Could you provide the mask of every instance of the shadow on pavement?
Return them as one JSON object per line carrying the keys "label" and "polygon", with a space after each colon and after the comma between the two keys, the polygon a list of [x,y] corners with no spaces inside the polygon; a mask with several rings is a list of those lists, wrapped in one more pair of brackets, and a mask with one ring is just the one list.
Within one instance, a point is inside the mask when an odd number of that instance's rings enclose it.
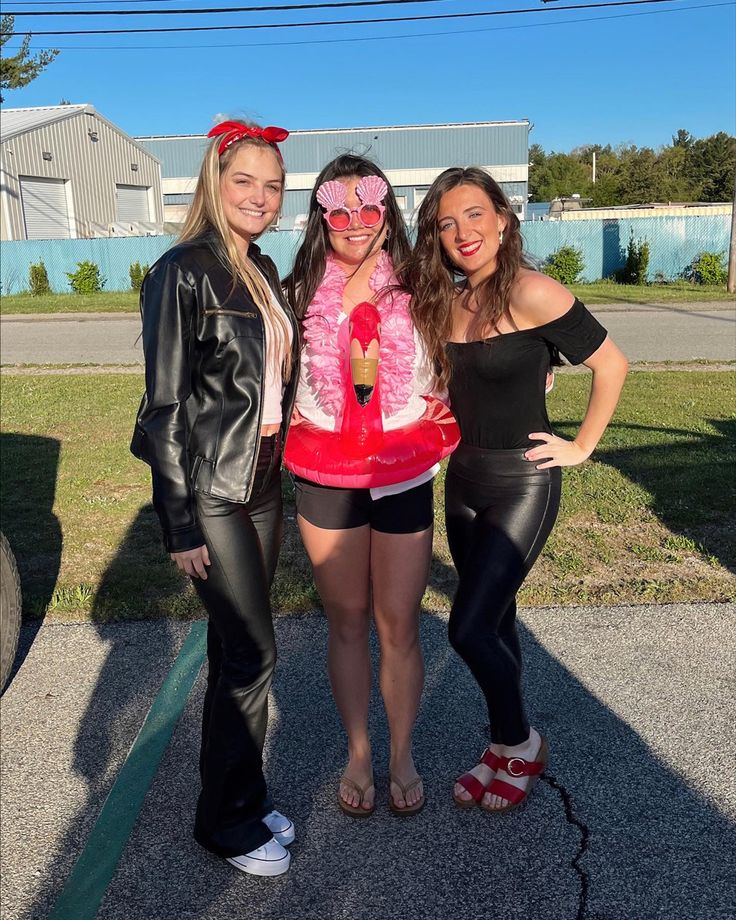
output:
{"label": "shadow on pavement", "polygon": [[141,509],[101,580],[91,613],[91,621],[108,650],[93,693],[86,710],[81,716],[74,748],[73,771],[86,785],[86,796],[59,847],[56,859],[50,866],[45,884],[40,888],[30,915],[34,918],[46,917],[55,902],[74,863],[81,852],[121,766],[191,624],[168,620],[149,621],[132,626],[125,622],[110,623],[112,597],[118,605],[121,588],[130,579],[130,554],[141,554],[138,582],[127,585],[128,591],[145,593],[147,573],[145,563],[145,553],[163,554],[153,509],[150,505]]}
{"label": "shadow on pavement", "polygon": [[15,555],[20,575],[23,598],[23,618],[28,627],[22,630],[18,651],[7,689],[26,657],[43,622],[46,610],[52,599],[60,568],[63,536],[59,522],[53,511],[61,443],[54,438],[4,432],[0,437],[0,456],[2,460],[2,487],[0,491],[0,518],[3,530]]}
{"label": "shadow on pavement", "polygon": [[[286,878],[265,881],[243,875],[197,847],[190,834],[198,790],[198,753],[204,674],[199,677],[97,917],[125,920],[266,920],[388,920],[393,917],[470,920],[493,913],[507,920],[638,920],[641,916],[681,920],[728,917],[730,881],[723,854],[736,852],[736,832],[718,808],[654,753],[640,733],[597,698],[598,679],[589,686],[575,674],[596,654],[594,636],[574,633],[586,623],[572,607],[558,628],[573,635],[563,662],[522,622],[528,707],[531,719],[548,736],[552,754],[550,771],[527,807],[501,817],[456,809],[449,796],[454,777],[476,762],[487,740],[487,718],[478,688],[447,642],[445,618],[425,613],[421,632],[427,666],[426,688],[416,732],[416,760],[425,781],[429,804],[419,817],[401,820],[387,812],[387,727],[377,695],[371,710],[379,809],[371,819],[356,822],[340,813],[334,799],[345,759],[344,742],[325,672],[326,622],[321,615],[276,617],[279,654],[266,756],[267,773],[274,802],[296,821],[298,833],[292,869]],[[128,589],[145,593],[148,568],[145,553],[162,553],[151,508],[143,507],[102,580],[92,611],[93,623],[110,648],[75,742],[74,770],[87,784],[86,799],[68,828],[29,916],[46,917],[93,825],[120,766],[188,630],[188,623],[158,620],[134,625],[108,622],[131,556],[140,557],[139,581]],[[712,490],[725,474],[733,426],[715,421],[723,437],[704,435],[694,445],[691,431],[682,444],[627,451],[608,450],[602,458],[655,495],[654,510],[670,528],[678,529],[677,507],[671,503],[672,479],[684,488]],[[451,597],[456,580],[452,568],[434,558],[433,587]],[[640,723],[645,731],[653,728],[646,695],[642,693]],[[674,725],[686,700],[672,698],[665,707]],[[667,453],[667,464],[655,463],[659,450]]]}
{"label": "shadow on pavement", "polygon": [[[199,723],[205,681],[200,677],[100,911],[98,918],[159,918],[163,920],[293,918],[301,920],[388,920],[393,917],[472,920],[493,914],[512,920],[638,920],[641,916],[682,920],[729,917],[729,874],[724,855],[736,849],[735,828],[717,808],[654,753],[640,733],[619,717],[524,625],[521,630],[530,716],[549,738],[552,754],[550,772],[527,807],[502,817],[458,810],[449,798],[453,778],[477,760],[486,741],[487,717],[474,681],[447,643],[444,618],[425,614],[421,633],[428,667],[426,689],[416,733],[416,760],[427,784],[428,804],[421,816],[410,820],[395,819],[387,810],[387,730],[378,699],[373,699],[372,728],[379,808],[372,818],[358,822],[343,816],[333,801],[346,754],[325,671],[326,623],[321,615],[276,617],[279,654],[266,759],[270,788],[276,803],[296,821],[298,834],[291,871],[284,879],[267,880],[244,876],[197,848],[189,835],[196,796]],[[558,628],[569,636],[565,660],[582,669],[598,647],[595,618],[591,634],[576,634],[586,623],[573,609]],[[452,571],[435,558],[436,584],[452,584]],[[640,722],[646,730],[654,727],[644,692]],[[674,722],[682,700],[664,703]]]}

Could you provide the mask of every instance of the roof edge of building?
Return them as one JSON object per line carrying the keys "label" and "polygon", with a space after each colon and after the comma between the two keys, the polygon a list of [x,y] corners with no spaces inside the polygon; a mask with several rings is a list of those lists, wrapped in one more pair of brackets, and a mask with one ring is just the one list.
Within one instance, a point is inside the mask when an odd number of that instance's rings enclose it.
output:
{"label": "roof edge of building", "polygon": [[53,124],[70,117],[84,113],[97,114],[93,105],[86,103],[50,106],[36,106],[9,108],[3,108],[3,116],[18,112],[32,112],[40,110],[57,110],[57,115],[37,124],[33,124],[2,132],[2,142],[6,141],[42,127]]}
{"label": "roof edge of building", "polygon": [[161,164],[160,159],[150,152],[135,138],[99,112],[94,105],[87,103],[70,104],[69,105],[21,107],[13,109],[2,109],[5,115],[11,112],[22,111],[32,112],[41,109],[58,110],[58,117],[54,117],[42,122],[18,128],[2,134],[2,143],[39,129],[49,126],[67,118],[82,114],[92,115],[108,126],[115,133],[131,143],[142,153]]}
{"label": "roof edge of building", "polygon": [[[297,129],[290,132],[290,136],[348,133],[371,131],[425,130],[430,129],[460,128],[529,125],[529,119],[517,119],[519,120],[426,124],[384,125],[364,126],[344,128]],[[200,139],[206,138],[207,134],[192,134],[162,135],[136,135],[135,138],[142,141],[151,140],[167,140]]]}

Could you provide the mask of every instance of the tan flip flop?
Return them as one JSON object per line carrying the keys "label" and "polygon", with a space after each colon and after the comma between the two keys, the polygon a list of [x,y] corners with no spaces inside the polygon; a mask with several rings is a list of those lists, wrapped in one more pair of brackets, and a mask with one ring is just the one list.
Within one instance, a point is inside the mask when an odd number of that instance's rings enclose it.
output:
{"label": "tan flip flop", "polygon": [[[410,806],[406,806],[402,808],[396,805],[393,797],[389,791],[389,809],[395,815],[404,817],[418,814],[422,810],[426,803],[426,798],[423,793],[419,801]],[[389,776],[389,782],[398,786],[405,801],[408,793],[415,788],[422,782],[421,777],[418,776],[407,785],[405,786],[395,777]]]}
{"label": "tan flip flop", "polygon": [[363,802],[368,791],[375,786],[372,781],[366,790],[354,781],[344,775],[340,780],[340,784],[348,786],[357,792],[359,797],[359,802],[357,806],[353,806],[345,802],[341,797],[339,787],[337,795],[338,805],[344,813],[350,816],[358,818],[369,817],[375,810],[375,799],[371,808],[367,809],[362,807]]}

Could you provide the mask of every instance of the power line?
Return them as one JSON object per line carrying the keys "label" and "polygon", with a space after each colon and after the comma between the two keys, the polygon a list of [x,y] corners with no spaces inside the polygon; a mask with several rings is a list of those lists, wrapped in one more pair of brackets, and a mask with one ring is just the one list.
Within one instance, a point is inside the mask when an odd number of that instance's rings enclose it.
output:
{"label": "power line", "polygon": [[[260,6],[213,8],[150,9],[138,10],[49,10],[39,11],[35,10],[3,11],[2,15],[16,17],[25,16],[29,17],[50,16],[70,16],[147,15],[208,14],[295,11],[335,8],[354,8],[393,5],[437,3],[441,2],[446,3],[452,0],[362,0],[362,2],[349,2],[345,0],[342,2],[336,2],[301,4],[293,4],[281,6]],[[120,2],[120,0],[91,0],[91,2]],[[125,0],[125,2],[136,2],[136,0]],[[150,2],[150,0],[139,0],[139,2]],[[66,0],[73,3],[80,0]]]}
{"label": "power line", "polygon": [[[616,14],[606,16],[584,17],[547,22],[530,23],[515,25],[437,32],[409,33],[398,35],[370,36],[335,39],[310,39],[302,41],[287,41],[214,44],[136,45],[113,46],[109,45],[97,46],[62,46],[55,50],[70,51],[121,51],[182,50],[287,47],[354,43],[368,41],[386,41],[416,38],[452,37],[461,35],[547,27],[594,22],[602,22],[626,18],[631,18],[730,6],[736,6],[736,0],[724,0],[719,2],[691,6]],[[38,48],[35,50],[53,50],[50,48]]]}
{"label": "power line", "polygon": [[[67,6],[71,5],[78,6],[111,4],[120,2],[120,0],[24,0],[30,6]],[[152,4],[159,3],[182,2],[182,0],[125,0],[129,3],[143,3]],[[423,2],[423,0],[417,0],[417,2]]]}
{"label": "power line", "polygon": [[[468,19],[534,13],[557,12],[582,9],[591,10],[614,7],[622,7],[679,2],[679,0],[609,0],[609,2],[593,4],[580,4],[526,9],[427,15],[408,17],[390,17],[374,19],[343,20],[296,23],[246,24],[239,25],[172,27],[123,29],[33,31],[34,36],[50,36],[55,35],[142,34],[179,33],[298,28],[375,24]],[[0,32],[0,35],[13,36],[15,32]]]}

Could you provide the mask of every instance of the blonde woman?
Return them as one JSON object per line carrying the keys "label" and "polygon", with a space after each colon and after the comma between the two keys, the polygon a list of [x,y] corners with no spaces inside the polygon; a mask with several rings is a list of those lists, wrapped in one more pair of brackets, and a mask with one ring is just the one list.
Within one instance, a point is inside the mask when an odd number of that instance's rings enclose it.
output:
{"label": "blonde woman", "polygon": [[147,273],[140,295],[147,385],[138,414],[131,450],[151,466],[154,502],[170,557],[190,577],[208,615],[208,680],[204,706],[200,762],[201,786],[193,834],[201,845],[243,871],[260,876],[280,875],[288,869],[290,856],[285,847],[294,839],[294,826],[270,803],[262,770],[262,752],[267,720],[267,699],[276,657],[269,594],[282,535],[280,455],[294,400],[299,350],[296,320],[283,297],[275,266],[253,242],[279,215],[286,175],[277,143],[289,135],[284,129],[227,121],[212,129],[189,215],[178,242]]}

